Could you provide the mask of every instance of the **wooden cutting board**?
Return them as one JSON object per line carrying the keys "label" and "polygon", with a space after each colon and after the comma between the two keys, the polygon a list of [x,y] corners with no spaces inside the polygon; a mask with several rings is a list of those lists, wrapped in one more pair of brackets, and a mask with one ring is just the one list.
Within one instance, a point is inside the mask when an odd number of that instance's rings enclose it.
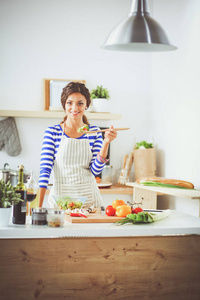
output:
{"label": "wooden cutting board", "polygon": [[124,218],[122,217],[112,216],[108,216],[106,215],[102,216],[101,214],[97,213],[90,213],[87,218],[81,217],[70,217],[69,215],[65,215],[65,220],[66,220],[72,223],[113,223],[118,221]]}

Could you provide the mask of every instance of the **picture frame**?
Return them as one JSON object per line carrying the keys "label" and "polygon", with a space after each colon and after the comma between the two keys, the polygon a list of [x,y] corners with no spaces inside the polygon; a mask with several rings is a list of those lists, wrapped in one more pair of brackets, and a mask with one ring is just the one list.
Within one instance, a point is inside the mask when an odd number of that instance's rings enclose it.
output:
{"label": "picture frame", "polygon": [[69,79],[60,79],[44,78],[44,111],[63,111],[63,109],[60,101],[61,97],[62,90],[68,83],[73,82],[77,82],[84,83],[85,85],[85,80]]}

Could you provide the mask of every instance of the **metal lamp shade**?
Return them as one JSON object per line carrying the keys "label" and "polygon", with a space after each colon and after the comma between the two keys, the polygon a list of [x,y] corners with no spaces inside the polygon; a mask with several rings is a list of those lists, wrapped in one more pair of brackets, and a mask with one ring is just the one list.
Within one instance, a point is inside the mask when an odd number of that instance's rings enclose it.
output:
{"label": "metal lamp shade", "polygon": [[133,2],[132,6],[135,9],[130,12],[129,16],[113,29],[102,48],[109,50],[123,51],[148,52],[155,52],[168,51],[178,49],[174,46],[170,45],[169,41],[165,32],[159,24],[152,18],[150,16],[148,9],[146,0],[138,0]]}

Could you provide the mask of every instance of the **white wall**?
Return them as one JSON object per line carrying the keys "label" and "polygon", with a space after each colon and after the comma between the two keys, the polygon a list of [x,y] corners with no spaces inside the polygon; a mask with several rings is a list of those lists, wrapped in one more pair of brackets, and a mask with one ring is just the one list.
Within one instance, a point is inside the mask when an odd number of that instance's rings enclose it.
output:
{"label": "white wall", "polygon": [[[86,85],[91,89],[98,84],[102,84],[110,90],[111,98],[109,104],[113,113],[122,113],[123,117],[122,121],[113,121],[114,126],[131,126],[131,131],[118,134],[118,139],[113,142],[111,152],[111,163],[115,169],[120,169],[123,155],[131,151],[135,141],[140,141],[144,139],[151,142],[153,138],[158,149],[158,175],[183,179],[191,181],[199,188],[199,169],[200,160],[198,152],[200,142],[198,138],[199,120],[198,115],[199,101],[198,96],[199,88],[197,84],[198,76],[197,70],[199,63],[198,19],[199,13],[198,0],[189,1],[183,0],[170,1],[150,0],[151,15],[162,24],[179,49],[173,52],[152,54],[142,53],[127,53],[102,50],[100,47],[113,27],[128,14],[131,4],[131,0],[103,0],[99,1],[87,0],[34,0],[9,0],[0,2],[0,109],[39,110],[43,109],[43,78],[86,79]],[[16,157],[9,157],[4,149],[0,152],[0,169],[6,161],[15,169],[22,162],[27,170],[34,169],[38,175],[41,144],[44,131],[48,125],[59,123],[61,120],[30,119],[16,118],[17,127],[19,132],[22,148],[21,154]],[[170,206],[182,210],[186,210],[190,207],[190,213],[196,214],[198,204],[184,201],[167,198]],[[97,125],[109,125],[111,122],[93,121]]]}
{"label": "white wall", "polygon": [[[156,138],[156,142],[158,149],[158,156],[159,175],[169,178],[175,178],[185,180],[194,183],[196,189],[200,189],[200,140],[199,136],[200,126],[200,119],[199,115],[200,109],[200,90],[199,77],[200,61],[199,57],[200,49],[200,6],[198,0],[189,1],[185,0],[172,0],[164,1],[154,0],[154,17],[163,24],[163,27],[169,29],[172,42],[178,47],[178,50],[164,54],[152,54],[152,73],[151,77],[152,97],[152,108],[151,112],[152,118],[152,130]],[[197,216],[199,211],[198,200],[173,199],[175,197],[165,197],[165,201],[169,202],[170,207],[193,214]],[[160,197],[160,205],[162,205],[164,197]],[[170,9],[170,14],[166,13]]]}
{"label": "white wall", "polygon": [[[122,113],[123,120],[111,122],[117,126],[132,127],[129,132],[119,133],[117,141],[113,142],[111,163],[118,170],[121,166],[123,154],[132,150],[135,140],[148,139],[149,129],[147,122],[149,118],[148,108],[150,97],[150,54],[146,55],[105,51],[100,48],[112,28],[128,14],[131,4],[131,0],[106,0],[98,1],[88,0],[84,1],[76,0],[35,0],[9,0],[0,2],[0,25],[1,29],[0,36],[1,42],[0,57],[1,61],[0,76],[1,81],[0,98],[0,109],[39,110],[43,109],[43,78],[85,79],[89,89],[95,88],[100,83],[110,90],[111,97],[109,104],[113,113]],[[6,161],[12,168],[16,169],[19,163],[23,163],[27,170],[34,169],[39,171],[39,161],[41,145],[44,131],[47,126],[60,122],[60,120],[28,119],[16,118],[17,125],[22,145],[22,153],[16,157],[9,157],[4,150],[0,152],[0,169]],[[109,122],[92,121],[97,125],[110,125]]]}

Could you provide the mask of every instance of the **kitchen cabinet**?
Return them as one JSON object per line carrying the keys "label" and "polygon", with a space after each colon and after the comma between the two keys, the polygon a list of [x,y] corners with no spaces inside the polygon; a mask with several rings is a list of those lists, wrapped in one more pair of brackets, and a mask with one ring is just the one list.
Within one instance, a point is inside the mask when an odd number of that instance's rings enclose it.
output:
{"label": "kitchen cabinet", "polygon": [[[3,117],[13,117],[32,118],[56,118],[63,119],[65,115],[65,113],[60,111],[28,111],[8,110],[0,110],[0,116]],[[99,120],[117,120],[121,119],[121,114],[103,113],[97,113],[85,112],[85,114],[88,119]]]}
{"label": "kitchen cabinet", "polygon": [[63,228],[51,228],[46,226],[18,225],[10,225],[5,228],[0,228],[0,240],[1,256],[0,273],[2,274],[0,284],[1,300],[36,299],[85,299],[89,300],[100,299],[131,299],[135,298],[142,299],[161,299],[170,300],[199,299],[200,291],[199,277],[200,263],[199,257],[200,253],[200,219],[189,215],[173,211],[170,217],[158,222],[149,224],[117,226],[110,224],[73,224],[67,221]]}

